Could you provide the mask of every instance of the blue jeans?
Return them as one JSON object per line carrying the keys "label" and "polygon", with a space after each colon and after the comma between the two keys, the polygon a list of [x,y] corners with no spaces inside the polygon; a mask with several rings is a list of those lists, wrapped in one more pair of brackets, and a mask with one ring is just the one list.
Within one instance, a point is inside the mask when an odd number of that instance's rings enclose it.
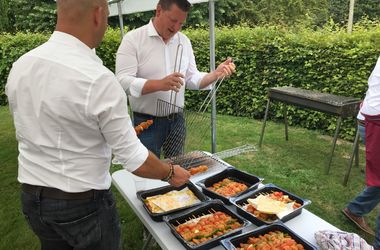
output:
{"label": "blue jeans", "polygon": [[[366,187],[362,193],[358,195],[355,199],[350,202],[347,207],[348,208],[350,212],[357,216],[363,216],[367,214],[375,208],[380,202],[380,187]],[[375,240],[373,245],[376,249],[380,249],[380,213],[377,217],[376,228],[376,233]]]}
{"label": "blue jeans", "polygon": [[361,139],[363,144],[365,145],[365,126],[364,126],[360,124],[358,124],[358,127],[360,138]]}
{"label": "blue jeans", "polygon": [[121,231],[118,214],[116,208],[115,200],[110,190],[98,193],[93,198],[82,200],[63,200],[42,198],[39,191],[34,194],[27,193],[22,191],[21,194],[22,210],[27,221],[33,231],[38,237],[40,241],[42,250],[117,250],[121,249],[121,240],[120,242]]}
{"label": "blue jeans", "polygon": [[139,136],[140,141],[143,143],[146,148],[152,152],[159,158],[161,154],[161,150],[162,148],[164,158],[170,158],[178,155],[183,154],[184,150],[185,142],[186,131],[185,126],[185,120],[182,113],[176,113],[175,115],[167,117],[157,117],[145,114],[138,113],[134,112],[134,126],[136,126],[143,122],[152,119],[153,123],[150,127],[142,132]]}

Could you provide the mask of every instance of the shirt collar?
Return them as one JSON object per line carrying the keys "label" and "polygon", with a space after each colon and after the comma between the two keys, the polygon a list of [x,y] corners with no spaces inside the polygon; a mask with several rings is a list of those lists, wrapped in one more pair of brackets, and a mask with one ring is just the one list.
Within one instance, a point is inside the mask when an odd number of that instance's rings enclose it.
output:
{"label": "shirt collar", "polygon": [[[161,38],[162,39],[160,35],[158,33],[156,29],[153,24],[153,18],[149,21],[148,26],[148,36],[152,37],[157,36]],[[178,32],[169,40],[168,44],[170,44],[178,40],[178,38],[179,32]]]}
{"label": "shirt collar", "polygon": [[102,63],[102,60],[96,55],[95,50],[94,50],[90,48],[85,44],[77,38],[67,33],[58,31],[54,31],[49,40],[50,41],[67,45],[73,47],[74,47],[82,51],[98,62]]}

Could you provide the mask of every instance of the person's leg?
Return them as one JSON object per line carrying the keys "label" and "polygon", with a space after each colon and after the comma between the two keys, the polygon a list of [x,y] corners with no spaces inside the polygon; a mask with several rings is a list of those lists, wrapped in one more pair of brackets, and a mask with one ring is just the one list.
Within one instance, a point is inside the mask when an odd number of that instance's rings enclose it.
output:
{"label": "person's leg", "polygon": [[46,250],[90,249],[99,250],[107,249],[112,250],[116,250],[120,249],[120,226],[114,200],[110,191],[103,192],[96,197],[84,200],[61,200],[41,198],[39,193],[34,195],[22,192],[22,199],[23,211],[32,229],[39,238],[41,243],[41,249]]}
{"label": "person's leg", "polygon": [[[42,219],[47,223],[64,239],[76,250],[117,250],[121,249],[121,243],[120,239],[121,233],[119,218],[116,208],[115,200],[110,190],[98,193],[92,198],[85,200],[67,200],[61,201],[61,204],[52,206],[48,202],[45,208],[46,210],[42,215]],[[61,211],[54,210],[59,208]]]}
{"label": "person's leg", "polygon": [[347,207],[351,213],[357,216],[363,216],[367,214],[374,209],[379,202],[380,200],[380,187],[368,187],[364,189],[364,191],[348,204]]}
{"label": "person's leg", "polygon": [[116,207],[116,201],[110,189],[109,191],[98,197],[97,200],[99,208],[98,220],[99,220],[101,231],[101,240],[93,245],[83,249],[81,248],[77,248],[82,250],[86,249],[87,250],[118,250],[122,249],[121,242],[121,228],[119,216]]}
{"label": "person's leg", "polygon": [[[164,125],[161,120],[162,119],[154,119],[154,121],[152,125],[147,129],[146,129],[138,136],[140,140],[146,148],[152,152],[159,158],[160,158],[161,150],[162,143],[159,137],[161,134],[162,128],[160,128]],[[145,122],[149,119],[153,119],[153,117],[151,116],[146,116],[134,115],[134,126],[136,126],[143,122]]]}
{"label": "person's leg", "polygon": [[377,217],[376,232],[375,239],[373,244],[374,250],[380,250],[380,212]]}
{"label": "person's leg", "polygon": [[360,138],[363,144],[365,145],[366,140],[365,139],[365,126],[364,126],[360,124],[358,124],[358,127]]}
{"label": "person's leg", "polygon": [[25,218],[33,232],[36,234],[40,241],[41,247],[42,250],[71,250],[74,248],[68,244],[65,240],[52,229],[41,220],[41,206],[40,193],[32,194],[21,192],[21,196],[22,210]]}
{"label": "person's leg", "polygon": [[342,210],[343,214],[354,223],[361,229],[366,232],[372,235],[376,235],[372,228],[367,225],[363,216],[367,214],[375,208],[380,201],[380,187],[367,187],[366,189],[347,205],[347,207]]}
{"label": "person's leg", "polygon": [[180,155],[184,153],[185,142],[186,136],[186,129],[184,115],[179,113],[173,120],[169,120],[169,125],[170,131],[163,145],[164,157],[167,158],[171,158]]}

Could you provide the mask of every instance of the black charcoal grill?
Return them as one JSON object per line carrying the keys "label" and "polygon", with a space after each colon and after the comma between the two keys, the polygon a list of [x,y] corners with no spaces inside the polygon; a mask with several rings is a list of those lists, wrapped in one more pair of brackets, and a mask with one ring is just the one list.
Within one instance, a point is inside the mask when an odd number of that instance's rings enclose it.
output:
{"label": "black charcoal grill", "polygon": [[[277,101],[310,109],[337,116],[337,123],[330,155],[325,173],[328,174],[340,129],[342,118],[355,117],[358,113],[361,100],[356,98],[341,96],[325,93],[286,86],[287,87],[276,87],[269,89],[268,95],[268,99],[259,144],[260,148],[262,144],[269,107],[270,101]],[[286,104],[284,107],[285,135],[285,139],[288,140],[288,128]]]}

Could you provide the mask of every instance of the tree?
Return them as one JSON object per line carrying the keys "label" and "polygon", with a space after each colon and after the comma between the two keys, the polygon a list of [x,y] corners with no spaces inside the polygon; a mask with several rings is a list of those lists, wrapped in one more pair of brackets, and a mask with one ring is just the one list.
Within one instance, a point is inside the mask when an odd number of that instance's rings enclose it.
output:
{"label": "tree", "polygon": [[54,30],[55,25],[56,21],[56,8],[54,0],[47,1],[37,0],[9,0],[8,16],[8,20],[12,25],[8,28],[7,32],[28,31],[39,32],[48,31],[50,32]]}
{"label": "tree", "polygon": [[[354,23],[360,20],[366,16],[369,20],[380,20],[380,7],[379,0],[356,0],[354,8]],[[343,25],[347,23],[348,19],[349,5],[350,0],[329,0],[328,10],[329,12],[329,16],[333,19],[335,23],[339,23]]]}
{"label": "tree", "polygon": [[9,5],[7,0],[0,0],[0,33],[8,31],[9,27],[9,20],[8,15]]}

